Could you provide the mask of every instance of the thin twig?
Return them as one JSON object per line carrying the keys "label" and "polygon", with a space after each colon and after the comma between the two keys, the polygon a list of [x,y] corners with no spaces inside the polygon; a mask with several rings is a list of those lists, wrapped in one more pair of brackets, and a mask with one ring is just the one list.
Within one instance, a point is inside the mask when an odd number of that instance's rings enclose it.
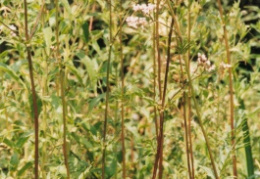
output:
{"label": "thin twig", "polygon": [[19,32],[18,31],[11,28],[2,21],[0,19],[0,23],[11,31],[15,33]]}

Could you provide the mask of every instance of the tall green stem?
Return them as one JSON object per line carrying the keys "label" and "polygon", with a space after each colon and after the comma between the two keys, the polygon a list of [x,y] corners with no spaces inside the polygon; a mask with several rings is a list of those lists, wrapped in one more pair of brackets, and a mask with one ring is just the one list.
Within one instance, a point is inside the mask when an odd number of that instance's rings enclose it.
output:
{"label": "tall green stem", "polygon": [[109,32],[110,30],[109,39],[109,52],[107,66],[107,75],[106,73],[107,83],[106,99],[105,114],[104,124],[103,131],[103,144],[102,161],[102,179],[105,179],[105,175],[106,161],[106,137],[107,125],[108,115],[108,111],[109,105],[108,107],[109,96],[110,84],[109,80],[110,74],[110,65],[112,49],[112,9],[111,0],[109,0],[108,5],[109,3],[109,15],[110,13],[109,22]]}
{"label": "tall green stem", "polygon": [[63,128],[63,148],[64,160],[67,174],[67,178],[70,179],[70,174],[68,162],[68,152],[66,136],[67,131],[67,127],[66,112],[67,112],[65,95],[64,78],[64,68],[65,68],[62,63],[60,56],[59,49],[60,42],[59,41],[59,19],[58,21],[59,9],[58,0],[55,1],[56,5],[56,44],[56,58],[59,63],[60,72],[59,76],[60,82],[60,88],[61,92],[62,106]]}
{"label": "tall green stem", "polygon": [[[234,99],[233,95],[234,91],[233,88],[232,71],[232,67],[228,69],[229,77],[229,84],[230,102],[230,116],[231,134],[231,138],[232,152],[233,170],[233,174],[236,179],[237,177],[237,162],[235,144],[235,136],[234,117]],[[225,20],[224,21],[223,15],[223,11],[222,7],[221,2],[222,1],[218,0],[218,6],[222,23],[224,34],[224,38],[226,50],[227,60],[228,64],[231,65],[231,57],[229,48],[228,37]]]}
{"label": "tall green stem", "polygon": [[38,179],[39,171],[38,173],[39,163],[38,159],[39,157],[39,125],[38,114],[37,97],[34,83],[33,70],[33,66],[31,54],[31,50],[29,44],[29,40],[28,23],[27,2],[28,1],[24,0],[24,13],[25,27],[26,45],[27,55],[29,67],[29,71],[31,84],[32,97],[33,101],[33,110],[34,120],[35,138],[35,150],[34,171],[35,179]]}

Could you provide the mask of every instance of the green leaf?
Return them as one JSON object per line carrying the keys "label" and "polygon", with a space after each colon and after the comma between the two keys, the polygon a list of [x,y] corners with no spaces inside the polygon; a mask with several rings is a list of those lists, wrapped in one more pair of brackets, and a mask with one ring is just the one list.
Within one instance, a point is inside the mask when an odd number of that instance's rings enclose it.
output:
{"label": "green leaf", "polygon": [[4,138],[3,142],[8,146],[12,148],[13,146],[13,142],[6,138]]}
{"label": "green leaf", "polygon": [[15,152],[12,156],[10,161],[11,169],[12,170],[16,170],[17,166],[18,168],[19,161],[19,157],[17,153]]}
{"label": "green leaf", "polygon": [[53,94],[51,96],[51,102],[52,106],[56,109],[60,106],[58,105],[61,105],[61,99],[57,96]]}
{"label": "green leaf", "polygon": [[250,178],[254,179],[253,174],[254,176],[254,163],[252,151],[250,136],[250,132],[248,123],[247,118],[244,113],[245,107],[244,102],[241,98],[240,101],[240,109],[244,112],[242,112],[241,116],[243,119],[242,124],[243,136],[243,140],[244,146],[246,157],[246,163],[247,167],[248,177],[252,177]]}
{"label": "green leaf", "polygon": [[17,173],[18,176],[21,176],[25,171],[33,166],[33,163],[31,162],[27,162]]}
{"label": "green leaf", "polygon": [[89,57],[84,54],[85,53],[79,52],[81,53],[77,53],[77,55],[81,60],[82,63],[86,66],[88,75],[90,80],[91,86],[94,88],[96,86],[97,76],[96,63],[95,61],[90,59]]}
{"label": "green leaf", "polygon": [[73,66],[74,65],[67,64],[66,66],[77,78],[81,85],[83,85],[83,81],[78,69]]}
{"label": "green leaf", "polygon": [[82,25],[83,33],[83,40],[87,43],[89,40],[89,25],[87,21]]}
{"label": "green leaf", "polygon": [[43,29],[45,44],[46,42],[46,48],[48,49],[46,49],[48,56],[50,53],[50,51],[52,43],[51,44],[52,32],[51,27],[48,27]]}
{"label": "green leaf", "polygon": [[29,138],[30,137],[20,137],[17,142],[16,145],[17,149],[18,148],[24,147],[23,146]]}
{"label": "green leaf", "polygon": [[110,178],[115,174],[117,166],[117,161],[115,157],[113,159],[106,169],[106,173],[108,176],[108,178]]}
{"label": "green leaf", "polygon": [[23,82],[15,72],[15,71],[12,70],[9,66],[5,64],[0,62],[0,73],[2,71],[7,73],[9,75],[16,81],[22,84],[23,85],[25,84]]}
{"label": "green leaf", "polygon": [[89,112],[91,112],[94,107],[98,105],[101,100],[104,99],[105,95],[105,93],[102,94],[90,100],[88,111]]}
{"label": "green leaf", "polygon": [[62,5],[63,5],[68,13],[71,14],[71,9],[69,4],[67,0],[61,0]]}

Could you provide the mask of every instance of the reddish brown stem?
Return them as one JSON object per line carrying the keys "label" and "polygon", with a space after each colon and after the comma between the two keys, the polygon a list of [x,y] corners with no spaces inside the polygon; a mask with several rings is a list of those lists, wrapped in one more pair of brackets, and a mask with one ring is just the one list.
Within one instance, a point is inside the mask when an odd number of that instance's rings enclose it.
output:
{"label": "reddish brown stem", "polygon": [[[160,126],[158,144],[156,161],[154,162],[158,162],[159,161],[159,179],[162,179],[163,175],[163,148],[164,136],[163,132],[164,128],[164,114],[165,102],[167,86],[168,76],[169,70],[169,66],[171,58],[170,50],[171,46],[171,40],[173,29],[174,20],[172,19],[170,27],[170,29],[168,37],[167,57],[166,70],[165,72],[164,87],[163,91],[161,108],[159,112],[160,112]],[[153,177],[153,179],[157,178],[156,177],[156,172],[158,165],[158,164],[155,163]]]}
{"label": "reddish brown stem", "polygon": [[[38,114],[37,97],[34,83],[33,70],[33,65],[32,60],[30,47],[26,44],[27,55],[28,57],[29,70],[31,85],[32,96],[33,102],[33,111],[34,119],[35,137],[35,152],[34,169],[35,179],[38,179],[39,171],[38,173],[39,164],[38,160],[39,156],[39,127]],[[24,9],[25,25],[25,29],[26,43],[28,43],[29,43],[29,39],[28,24],[27,4],[27,2],[28,1],[24,0]]]}

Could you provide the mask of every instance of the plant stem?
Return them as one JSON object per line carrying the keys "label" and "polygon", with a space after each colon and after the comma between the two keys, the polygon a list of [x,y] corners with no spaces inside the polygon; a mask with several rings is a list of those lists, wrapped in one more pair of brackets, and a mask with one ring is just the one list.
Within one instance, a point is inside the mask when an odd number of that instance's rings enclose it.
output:
{"label": "plant stem", "polygon": [[[192,79],[190,75],[189,67],[188,63],[188,59],[186,59],[185,62],[185,66],[188,78],[188,83],[190,90],[191,95],[194,102],[195,107],[199,122],[200,127],[202,131],[203,135],[205,139],[205,142],[207,146],[207,148],[209,152],[211,162],[216,179],[219,179],[217,171],[214,160],[212,153],[212,151],[209,142],[208,137],[203,125],[199,108],[197,101],[194,95],[194,91],[192,81]],[[176,31],[176,36],[179,37],[180,41],[182,41],[181,31],[180,30],[177,19],[171,6],[169,0],[167,0],[167,5],[168,5],[173,18],[175,22],[174,24],[175,24]]]}
{"label": "plant stem", "polygon": [[169,66],[171,58],[170,50],[171,48],[171,40],[173,29],[174,20],[172,18],[171,22],[170,29],[168,37],[167,57],[167,59],[166,70],[165,75],[163,91],[162,106],[162,114],[163,112],[160,128],[161,128],[160,132],[161,132],[160,136],[161,138],[160,153],[159,170],[159,179],[162,179],[163,173],[163,149],[164,135],[163,133],[164,117],[165,103],[166,93],[168,81]]}
{"label": "plant stem", "polygon": [[[122,156],[123,176],[122,175],[123,179],[127,178],[126,177],[126,169],[125,152],[125,135],[124,130],[125,132],[124,119],[124,85],[124,64],[123,53],[122,36],[122,29],[120,26],[120,32],[119,36],[120,42],[120,50],[121,68],[121,94],[122,98],[121,105],[121,134],[122,152]],[[122,5],[123,1],[121,1],[120,5],[120,9],[123,10]],[[121,25],[123,20],[121,16],[120,21],[120,23]]]}
{"label": "plant stem", "polygon": [[[89,28],[89,32],[91,32],[93,27],[94,16],[93,18],[93,15],[90,19]],[[92,13],[94,13],[96,8],[96,5],[94,4],[93,3],[92,10],[91,9]]]}
{"label": "plant stem", "polygon": [[62,105],[63,111],[62,109],[63,119],[63,148],[64,160],[67,174],[67,178],[70,179],[70,174],[68,162],[68,157],[67,144],[66,135],[67,131],[67,127],[66,112],[67,112],[66,105],[65,93],[64,80],[64,71],[62,62],[60,57],[59,50],[59,22],[58,18],[59,10],[58,0],[55,1],[56,5],[56,18],[55,16],[56,22],[56,58],[59,63],[60,72],[59,76],[60,80],[60,89],[61,93]]}
{"label": "plant stem", "polygon": [[[160,0],[157,0],[156,5],[155,22],[155,27],[156,45],[157,54],[158,72],[158,82],[159,92],[159,96],[160,102],[162,99],[161,80],[161,63],[160,54],[159,37],[159,8]],[[157,144],[157,151],[156,155],[155,160],[153,171],[153,179],[155,179],[157,174],[158,163],[160,154],[160,142],[161,144],[160,135],[158,131]],[[159,112],[160,122],[158,128],[159,126],[159,131],[161,128],[161,126],[160,126],[163,121],[162,116],[163,118],[163,116],[160,111]],[[160,110],[162,109],[158,109]]]}
{"label": "plant stem", "polygon": [[[237,177],[237,161],[236,157],[235,140],[235,136],[234,117],[234,99],[233,95],[234,91],[233,89],[232,72],[232,67],[228,69],[229,77],[229,84],[230,102],[230,116],[231,134],[231,143],[233,151],[232,153],[233,169],[233,174],[236,179]],[[221,2],[222,1],[218,0],[218,6],[222,23],[224,34],[224,38],[226,50],[227,60],[228,64],[231,65],[231,57],[229,48],[228,37],[227,33],[226,24],[223,17],[223,11],[222,7]]]}
{"label": "plant stem", "polygon": [[[39,163],[38,159],[39,157],[39,125],[38,114],[37,97],[35,89],[33,73],[33,66],[31,54],[31,50],[29,45],[27,44],[26,45],[27,55],[29,67],[29,71],[31,84],[32,97],[33,101],[33,109],[34,119],[35,137],[35,157],[34,164],[35,166],[34,171],[35,179],[38,179],[39,171],[38,173]],[[28,19],[27,6],[27,2],[28,1],[24,0],[24,11],[25,29],[26,43],[30,43],[29,42],[29,38],[28,25]]]}
{"label": "plant stem", "polygon": [[[188,136],[189,144],[188,149],[190,154],[191,170],[191,178],[194,179],[195,177],[194,161],[193,154],[192,142],[191,129],[191,98],[189,97],[190,93],[190,86],[188,89],[188,97],[186,94],[188,106],[188,126],[187,131],[188,129]],[[188,9],[188,44],[190,44],[191,36],[191,14],[190,10],[191,4],[189,0]],[[188,52],[188,71],[190,74],[190,47],[189,45]]]}
{"label": "plant stem", "polygon": [[[116,137],[118,134],[118,130],[117,125],[119,122],[118,117],[119,103],[120,102],[116,101],[116,104],[114,112],[115,116],[114,127],[115,125],[114,130],[115,132],[114,133]],[[115,84],[118,89],[118,69],[117,67],[119,66],[116,66],[115,71],[115,78],[116,76],[115,83]],[[113,147],[114,156],[117,162],[118,162],[117,157],[117,141]],[[115,174],[114,178],[117,179],[118,168],[116,164],[115,170]]]}
{"label": "plant stem", "polygon": [[160,100],[162,99],[162,95],[161,80],[161,64],[160,51],[159,38],[160,40],[159,35],[159,8],[160,0],[157,0],[156,7],[156,20],[155,18],[156,24],[155,34],[156,36],[156,45],[157,53],[158,69],[158,78],[159,94]]}
{"label": "plant stem", "polygon": [[204,136],[207,147],[210,157],[211,162],[216,179],[219,179],[217,169],[215,165],[215,164],[211,148],[209,142],[208,137],[203,125],[201,116],[199,106],[195,97],[192,81],[190,74],[190,72],[188,70],[188,63],[186,59],[185,63],[186,61],[186,69],[189,83],[188,83],[190,88],[191,96],[192,96],[195,107],[196,112],[198,117],[199,124],[202,131],[203,135]]}
{"label": "plant stem", "polygon": [[112,9],[111,0],[109,0],[108,5],[109,3],[109,15],[110,13],[109,22],[109,29],[110,33],[109,38],[109,51],[107,67],[107,75],[106,73],[107,83],[106,99],[105,114],[104,124],[103,131],[103,144],[102,161],[102,179],[105,179],[105,175],[106,161],[106,137],[107,125],[108,115],[108,111],[109,105],[108,107],[109,96],[110,84],[109,80],[110,74],[110,65],[112,49]]}
{"label": "plant stem", "polygon": [[[152,49],[153,53],[153,96],[154,104],[155,104],[156,104],[156,99],[155,101],[156,93],[156,25],[157,24],[153,23],[153,51]],[[158,143],[158,126],[157,115],[157,111],[156,106],[154,105],[154,119],[155,125],[156,139]],[[153,2],[154,4],[154,1]],[[155,15],[155,12],[154,13]]]}
{"label": "plant stem", "polygon": [[187,162],[188,168],[188,172],[190,179],[192,179],[191,165],[190,150],[190,140],[189,135],[188,122],[189,118],[187,118],[187,112],[190,112],[188,111],[187,110],[187,105],[186,103],[188,99],[187,94],[185,91],[183,94],[183,109],[184,125],[185,132],[186,148]]}
{"label": "plant stem", "polygon": [[159,179],[162,179],[163,175],[163,148],[164,136],[163,132],[164,128],[164,115],[165,101],[167,86],[168,76],[169,70],[169,66],[171,58],[170,50],[171,46],[171,36],[172,36],[174,20],[172,19],[170,27],[170,29],[168,37],[167,56],[166,72],[165,73],[164,85],[162,99],[161,108],[159,112],[160,114],[160,127],[158,140],[157,151],[156,160],[154,166],[153,179],[157,178],[156,177],[157,170],[158,164],[158,160],[159,162]]}
{"label": "plant stem", "polygon": [[[187,108],[186,102],[187,100],[187,94],[184,90],[182,98],[183,111],[184,127],[184,132],[186,148],[187,161],[188,169],[189,178],[191,179],[192,178],[191,171],[190,157],[189,152],[189,137],[188,132],[187,117],[186,115],[187,113],[186,107]],[[181,77],[181,81],[180,79],[181,84],[181,88],[185,89],[183,88],[185,87],[183,81],[184,83],[184,73],[183,71],[182,64],[180,56],[179,57],[180,65]]]}

